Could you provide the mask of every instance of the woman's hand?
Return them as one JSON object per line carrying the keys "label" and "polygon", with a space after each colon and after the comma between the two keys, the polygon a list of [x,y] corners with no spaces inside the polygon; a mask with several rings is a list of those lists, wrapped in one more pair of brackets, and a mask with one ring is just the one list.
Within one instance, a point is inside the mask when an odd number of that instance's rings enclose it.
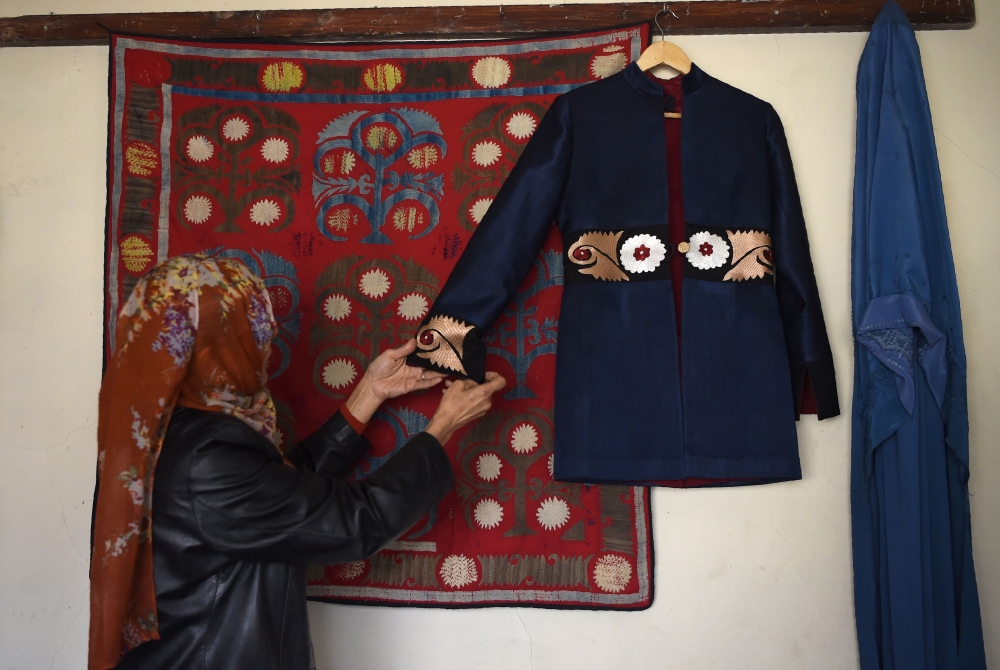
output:
{"label": "woman's hand", "polygon": [[346,404],[350,414],[363,423],[367,423],[383,402],[388,399],[398,397],[416,390],[426,389],[434,386],[444,379],[445,374],[406,365],[406,356],[416,350],[416,339],[411,339],[401,347],[384,351],[370,364],[362,379],[355,388]]}
{"label": "woman's hand", "polygon": [[478,384],[470,380],[460,380],[453,382],[446,382],[447,387],[438,408],[425,431],[434,437],[443,445],[448,441],[456,430],[467,423],[483,416],[491,407],[493,394],[503,388],[506,383],[505,379],[496,372],[486,372],[486,383]]}

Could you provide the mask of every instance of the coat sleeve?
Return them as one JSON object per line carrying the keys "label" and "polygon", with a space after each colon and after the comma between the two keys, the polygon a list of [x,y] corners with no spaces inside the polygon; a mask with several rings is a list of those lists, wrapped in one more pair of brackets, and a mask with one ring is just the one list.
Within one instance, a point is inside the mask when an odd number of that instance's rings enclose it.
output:
{"label": "coat sleeve", "polygon": [[555,219],[569,170],[572,150],[572,127],[569,107],[563,95],[554,101],[472,237],[436,301],[417,333],[418,350],[409,357],[409,363],[469,378],[481,383],[485,377],[486,348],[482,338],[513,298],[531,266]]}
{"label": "coat sleeve", "polygon": [[370,443],[357,433],[340,411],[337,411],[314,433],[297,444],[288,455],[288,459],[297,466],[313,472],[326,479],[339,478],[345,475],[350,465],[369,449]]}
{"label": "coat sleeve", "polygon": [[833,362],[809,248],[807,233],[784,129],[776,112],[768,105],[766,123],[770,188],[772,245],[775,267],[776,289],[789,359],[797,417],[799,413],[803,389],[807,378],[814,394],[819,420],[834,417],[840,413]]}
{"label": "coat sleeve", "polygon": [[298,563],[337,563],[355,561],[370,556],[407,530],[444,497],[454,484],[450,461],[436,438],[421,432],[369,477],[362,481],[348,482],[323,477],[303,468],[290,466],[237,440],[219,437],[205,443],[194,456],[187,484],[198,533],[211,549],[237,560]]}

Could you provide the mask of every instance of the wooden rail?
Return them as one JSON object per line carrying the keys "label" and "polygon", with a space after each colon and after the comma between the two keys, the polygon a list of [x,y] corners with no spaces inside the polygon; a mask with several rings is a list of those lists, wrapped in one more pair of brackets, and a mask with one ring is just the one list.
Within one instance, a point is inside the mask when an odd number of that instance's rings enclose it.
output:
{"label": "wooden rail", "polygon": [[[110,32],[178,38],[215,39],[269,39],[299,41],[357,41],[405,38],[512,37],[580,31],[650,21],[663,3],[621,3],[615,4],[509,5],[207,12],[187,12],[50,15],[0,18],[0,47],[106,44]],[[868,31],[882,4],[882,0],[714,0],[697,2],[675,2],[668,5],[678,18],[661,16],[660,22],[669,34],[705,34],[852,31]],[[967,29],[975,23],[975,0],[898,0],[916,29]]]}

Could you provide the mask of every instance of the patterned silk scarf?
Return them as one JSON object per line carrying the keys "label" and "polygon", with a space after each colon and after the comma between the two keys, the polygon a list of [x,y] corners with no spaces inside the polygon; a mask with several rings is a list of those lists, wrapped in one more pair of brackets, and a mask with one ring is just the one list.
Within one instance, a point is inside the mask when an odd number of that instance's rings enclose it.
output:
{"label": "patterned silk scarf", "polygon": [[117,325],[117,347],[108,365],[100,391],[98,437],[98,479],[91,578],[90,670],[113,668],[124,653],[143,642],[158,638],[151,530],[153,474],[172,411],[176,405],[227,413],[240,419],[274,442],[276,431],[276,413],[265,383],[271,340],[278,331],[265,285],[239,261],[191,254],[164,261],[139,282],[121,312]]}

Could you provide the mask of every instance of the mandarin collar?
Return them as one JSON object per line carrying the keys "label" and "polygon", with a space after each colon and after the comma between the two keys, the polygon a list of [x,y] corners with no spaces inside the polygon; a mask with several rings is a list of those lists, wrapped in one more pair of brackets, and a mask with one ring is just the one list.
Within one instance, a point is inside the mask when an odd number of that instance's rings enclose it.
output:
{"label": "mandarin collar", "polygon": [[[655,82],[650,80],[635,62],[631,62],[622,72],[627,82],[634,88],[641,93],[659,98],[663,97],[663,89]],[[690,72],[682,77],[681,86],[683,95],[688,95],[695,92],[701,85],[707,75],[693,62]]]}

